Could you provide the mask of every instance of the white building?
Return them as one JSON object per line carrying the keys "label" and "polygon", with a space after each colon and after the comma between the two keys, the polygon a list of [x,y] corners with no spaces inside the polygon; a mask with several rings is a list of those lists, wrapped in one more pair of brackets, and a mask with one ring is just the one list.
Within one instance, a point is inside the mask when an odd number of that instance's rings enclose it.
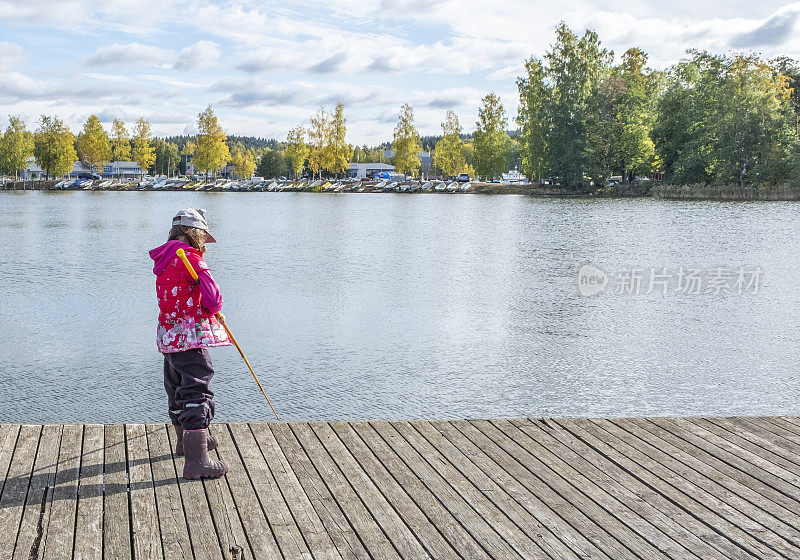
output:
{"label": "white building", "polygon": [[[111,162],[104,166],[102,170],[95,169],[93,173],[86,165],[79,161],[74,164],[70,175],[98,175],[105,178],[138,178],[142,174],[140,166],[137,162],[116,161]],[[45,173],[37,163],[33,157],[29,157],[26,169],[22,173],[22,178],[26,180],[33,180],[45,178]]]}
{"label": "white building", "polygon": [[393,172],[395,168],[391,165],[382,163],[350,163],[347,176],[351,178],[365,178],[374,173],[379,172]]}

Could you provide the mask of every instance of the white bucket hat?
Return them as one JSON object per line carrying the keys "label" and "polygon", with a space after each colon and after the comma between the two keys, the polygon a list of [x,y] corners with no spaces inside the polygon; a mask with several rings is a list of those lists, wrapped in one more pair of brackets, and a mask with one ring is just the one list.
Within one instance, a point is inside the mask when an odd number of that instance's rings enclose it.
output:
{"label": "white bucket hat", "polygon": [[205,231],[207,235],[206,242],[210,243],[216,241],[209,231],[207,222],[205,217],[206,209],[201,209],[187,208],[179,211],[172,221],[172,225],[175,226],[179,225],[197,228]]}

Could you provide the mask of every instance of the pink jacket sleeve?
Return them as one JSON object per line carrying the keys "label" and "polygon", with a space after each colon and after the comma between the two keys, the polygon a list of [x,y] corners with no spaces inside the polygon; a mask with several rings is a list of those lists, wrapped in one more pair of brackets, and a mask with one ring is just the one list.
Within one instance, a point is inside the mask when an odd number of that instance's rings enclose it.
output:
{"label": "pink jacket sleeve", "polygon": [[223,304],[223,300],[217,284],[211,275],[208,268],[197,270],[199,284],[199,288],[201,296],[201,305],[210,315],[214,315],[221,310]]}

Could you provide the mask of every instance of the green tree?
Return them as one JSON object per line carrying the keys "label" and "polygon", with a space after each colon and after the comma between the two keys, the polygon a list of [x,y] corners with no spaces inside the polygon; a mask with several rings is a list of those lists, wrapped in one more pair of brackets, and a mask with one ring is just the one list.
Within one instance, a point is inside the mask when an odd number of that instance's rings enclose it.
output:
{"label": "green tree", "polygon": [[[287,157],[290,171],[296,178],[302,172],[305,162],[309,155],[309,148],[305,141],[305,129],[301,126],[297,126],[289,131],[287,138],[286,159]],[[258,174],[265,177],[268,175]]]}
{"label": "green tree", "polygon": [[421,150],[420,136],[414,125],[414,117],[413,110],[408,104],[404,104],[401,109],[398,121],[394,131],[392,148],[395,152],[392,163],[398,173],[406,174],[417,175],[421,166],[421,163],[418,155]]}
{"label": "green tree", "polygon": [[791,177],[796,166],[797,140],[791,95],[790,78],[779,73],[774,66],[755,55],[718,56],[703,52],[691,52],[691,59],[677,65],[670,71],[666,90],[658,105],[658,118],[652,134],[657,152],[670,181],[683,184],[700,182],[722,184],[736,182],[743,186],[747,184],[776,183]]}
{"label": "green tree", "polygon": [[713,132],[711,124],[703,115],[708,113],[709,109],[705,106],[710,98],[713,80],[702,72],[699,60],[681,62],[669,69],[665,91],[657,104],[657,118],[653,131],[653,139],[665,173],[670,181],[687,184],[708,182],[711,178],[706,169],[705,156],[702,152],[705,141]]}
{"label": "green tree", "polygon": [[330,115],[321,107],[313,118],[311,118],[309,132],[309,155],[308,157],[309,167],[314,175],[321,175],[322,171],[328,169],[330,164],[329,159],[330,152],[327,148],[331,143],[330,139],[332,135],[332,120]]}
{"label": "green tree", "polygon": [[112,126],[111,151],[112,157],[112,161],[131,161],[131,146],[129,136],[124,122],[119,119],[114,119]]}
{"label": "green tree", "polygon": [[0,172],[4,173],[13,174],[16,178],[20,171],[26,168],[28,160],[34,154],[34,144],[33,135],[26,128],[24,121],[19,117],[9,116],[9,125],[4,136],[0,132]]}
{"label": "green tree", "polygon": [[645,69],[648,55],[638,48],[631,48],[624,53],[621,64],[612,70],[607,81],[617,85],[603,88],[604,93],[612,92],[610,135],[604,138],[609,149],[608,163],[620,172],[624,180],[631,182],[636,175],[656,172],[660,164],[656,154],[652,134],[656,116],[656,101],[660,93],[662,74]]}
{"label": "green tree", "polygon": [[139,165],[143,173],[147,173],[154,164],[156,157],[156,150],[151,144],[151,127],[149,122],[143,118],[139,118],[135,125],[132,143],[132,157]]}
{"label": "green tree", "polygon": [[155,159],[154,163],[155,173],[170,176],[174,173],[177,168],[180,161],[180,157],[177,144],[158,138],[151,140],[151,145],[155,150]]}
{"label": "green tree", "polygon": [[521,170],[529,177],[541,181],[549,166],[549,137],[551,124],[549,111],[552,103],[551,90],[545,83],[545,69],[540,59],[532,57],[525,62],[525,76],[517,79],[520,102],[516,121],[520,128],[518,136],[520,147]]}
{"label": "green tree", "polygon": [[286,176],[288,172],[291,158],[277,151],[266,149],[262,154],[257,167],[257,174],[262,177],[267,178],[277,178],[282,176]]}
{"label": "green tree", "polygon": [[476,171],[481,177],[491,179],[498,177],[504,172],[508,170],[509,144],[509,138],[506,131],[507,121],[502,103],[497,95],[493,92],[486,95],[483,99],[483,105],[479,110],[479,118],[476,124],[477,128],[474,134],[474,166]]}
{"label": "green tree", "polygon": [[34,135],[34,156],[38,165],[44,170],[47,178],[51,176],[63,176],[69,174],[78,158],[75,149],[75,137],[61,120],[56,117],[42,115],[39,122],[39,126]]}
{"label": "green tree", "polygon": [[718,183],[737,180],[743,188],[746,182],[777,182],[785,176],[790,149],[795,138],[793,116],[790,107],[791,90],[788,77],[778,74],[773,66],[756,55],[736,55],[726,61],[727,71],[721,80],[718,99],[721,110],[717,122],[717,140],[710,149],[711,160],[708,169]]}
{"label": "green tree", "polygon": [[464,144],[461,138],[461,126],[457,116],[453,110],[448,110],[445,117],[445,121],[441,125],[443,132],[442,139],[437,142],[435,146],[433,161],[433,165],[440,169],[445,176],[453,176],[466,171],[467,166],[464,154]]}
{"label": "green tree", "polygon": [[103,165],[111,160],[111,148],[107,132],[103,128],[97,115],[90,115],[85,124],[82,131],[78,136],[78,154],[81,161],[93,171],[96,169],[102,171]]}
{"label": "green tree", "polygon": [[336,175],[347,172],[351,155],[351,150],[345,139],[346,133],[346,120],[343,114],[343,103],[339,102],[332,116],[330,124],[330,134],[328,140],[326,163],[325,167],[327,171]]}
{"label": "green tree", "polygon": [[198,117],[199,134],[196,149],[192,160],[196,170],[208,174],[217,171],[228,163],[230,159],[230,153],[226,141],[226,136],[218,122],[217,118],[214,114],[210,104]]}
{"label": "green tree", "polygon": [[196,144],[191,141],[187,141],[184,145],[180,152],[180,155],[185,155],[190,156],[188,155],[194,156],[196,149]]}
{"label": "green tree", "polygon": [[596,32],[586,30],[580,40],[563,22],[556,28],[556,41],[545,57],[547,64],[545,75],[550,88],[548,116],[550,123],[548,146],[549,175],[558,177],[566,187],[577,188],[583,186],[592,163],[592,155],[589,142],[591,125],[599,120],[589,110],[596,105],[594,98],[613,58],[613,53],[601,48]]}

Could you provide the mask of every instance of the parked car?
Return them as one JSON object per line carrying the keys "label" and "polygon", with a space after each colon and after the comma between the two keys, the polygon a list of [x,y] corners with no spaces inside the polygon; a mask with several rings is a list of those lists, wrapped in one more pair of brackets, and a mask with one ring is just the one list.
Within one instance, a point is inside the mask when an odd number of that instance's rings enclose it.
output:
{"label": "parked car", "polygon": [[457,175],[456,180],[458,182],[470,182],[470,177],[468,173],[461,173]]}

